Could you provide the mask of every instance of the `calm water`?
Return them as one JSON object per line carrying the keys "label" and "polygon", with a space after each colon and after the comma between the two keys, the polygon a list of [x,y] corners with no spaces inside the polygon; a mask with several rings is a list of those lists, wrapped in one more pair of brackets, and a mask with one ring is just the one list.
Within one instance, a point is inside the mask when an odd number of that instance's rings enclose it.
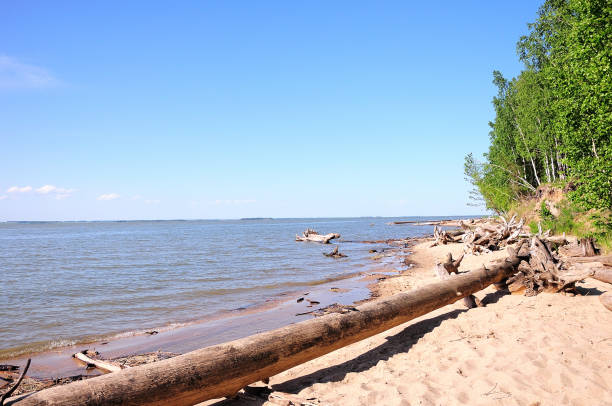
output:
{"label": "calm water", "polygon": [[[0,266],[3,304],[0,308],[0,355],[7,357],[26,345],[29,349],[41,350],[73,343],[87,338],[162,327],[203,318],[224,311],[261,304],[270,298],[323,283],[328,280],[367,270],[374,265],[368,259],[371,246],[358,243],[341,242],[340,249],[349,256],[341,261],[327,258],[320,253],[330,251],[334,246],[294,242],[295,235],[310,226],[322,233],[340,232],[343,240],[375,240],[431,234],[431,227],[391,226],[385,223],[399,219],[379,218],[344,219],[286,219],[280,220],[104,222],[0,223]],[[425,219],[407,217],[403,220]]]}

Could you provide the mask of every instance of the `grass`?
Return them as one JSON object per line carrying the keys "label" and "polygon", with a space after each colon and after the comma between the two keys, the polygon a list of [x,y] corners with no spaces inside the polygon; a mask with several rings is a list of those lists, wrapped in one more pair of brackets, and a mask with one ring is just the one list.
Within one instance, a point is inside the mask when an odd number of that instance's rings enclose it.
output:
{"label": "grass", "polygon": [[538,200],[532,199],[521,202],[512,209],[512,214],[525,218],[532,233],[538,233],[538,223],[540,223],[543,231],[550,230],[553,235],[558,235],[564,233],[582,238],[593,238],[604,254],[612,252],[612,210],[593,210],[585,211],[570,202],[564,197],[557,201]]}

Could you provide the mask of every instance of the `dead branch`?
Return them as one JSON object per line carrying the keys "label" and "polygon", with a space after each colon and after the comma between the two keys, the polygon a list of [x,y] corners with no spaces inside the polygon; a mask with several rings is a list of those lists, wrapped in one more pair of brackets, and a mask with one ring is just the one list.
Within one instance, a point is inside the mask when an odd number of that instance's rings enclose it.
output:
{"label": "dead branch", "polygon": [[82,361],[88,364],[109,372],[115,372],[123,370],[121,367],[99,360],[92,359],[86,355],[84,350],[83,352],[75,353],[73,357]]}
{"label": "dead branch", "polygon": [[6,392],[0,397],[0,406],[4,406],[4,401],[10,397],[10,396],[17,388],[21,383],[25,376],[28,370],[31,363],[31,359],[28,359],[24,368],[19,378],[15,384]]}

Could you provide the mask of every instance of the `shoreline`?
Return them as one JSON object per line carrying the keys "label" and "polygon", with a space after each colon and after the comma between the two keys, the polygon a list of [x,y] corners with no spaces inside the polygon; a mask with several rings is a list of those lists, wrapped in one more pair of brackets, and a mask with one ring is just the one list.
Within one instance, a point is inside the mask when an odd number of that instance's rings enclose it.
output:
{"label": "shoreline", "polygon": [[[404,249],[425,237],[415,237],[404,240],[359,241],[366,249],[373,244],[383,247],[376,250],[369,259],[368,270],[354,272],[331,278],[324,283],[283,293],[264,302],[247,307],[221,311],[212,315],[190,321],[173,323],[155,329],[131,331],[102,336],[68,345],[64,345],[39,351],[25,351],[15,356],[0,356],[0,363],[11,365],[23,365],[29,357],[33,360],[27,376],[33,379],[43,381],[76,376],[93,377],[104,373],[96,369],[88,370],[83,363],[72,358],[72,354],[86,349],[96,351],[106,360],[122,360],[145,356],[156,352],[169,353],[176,355],[302,321],[314,317],[310,312],[320,311],[334,304],[347,305],[354,305],[366,302],[375,298],[372,287],[376,282],[401,273],[397,259],[397,252]],[[308,298],[299,303],[295,301],[301,297]],[[308,299],[315,301],[316,305],[309,305]],[[259,327],[255,329],[248,327],[255,324]]]}
{"label": "shoreline", "polygon": [[[250,385],[238,399],[213,399],[200,405],[220,406],[252,406],[301,403],[328,405],[339,404],[363,405],[378,404],[403,406],[408,404],[445,405],[550,405],[554,404],[589,405],[612,404],[612,314],[600,304],[598,297],[611,286],[593,278],[577,283],[576,294],[544,293],[534,296],[507,293],[490,286],[476,294],[484,306],[467,310],[461,301],[442,307],[416,319],[297,366],[271,377],[267,383],[259,382]],[[412,247],[411,261],[415,264],[411,269],[372,284],[376,295],[382,297],[410,289],[417,289],[439,279],[432,268],[450,252],[455,258],[463,251],[464,243],[457,243],[431,247],[432,238],[424,238]],[[484,254],[466,256],[458,269],[462,272],[479,268],[508,256],[505,249]],[[268,401],[257,398],[257,390],[264,390]],[[274,399],[281,399],[286,403],[276,403]]]}
{"label": "shoreline", "polygon": [[[404,324],[312,360],[271,377],[268,382],[255,382],[233,399],[212,399],[199,405],[231,406],[248,405],[278,405],[277,400],[316,404],[378,404],[401,405],[408,403],[463,405],[468,404],[531,405],[564,403],[578,405],[607,404],[612,402],[612,316],[599,302],[598,296],[610,286],[597,280],[588,279],[577,284],[577,294],[543,293],[531,297],[497,291],[491,286],[476,294],[485,306],[467,310],[460,301],[446,306]],[[360,284],[367,283],[372,293],[369,300],[411,289],[417,289],[438,279],[432,267],[449,252],[458,257],[465,244],[459,243],[431,247],[432,237],[422,237],[390,249],[387,253],[411,267],[396,274],[355,278]],[[508,256],[505,249],[478,255],[468,255],[461,264],[460,271],[472,270]],[[153,356],[141,363],[153,362],[160,359]],[[251,313],[244,318],[251,323],[255,322]],[[513,363],[500,362],[510,357]],[[289,299],[286,304],[298,305]],[[265,402],[257,393],[264,393]]]}

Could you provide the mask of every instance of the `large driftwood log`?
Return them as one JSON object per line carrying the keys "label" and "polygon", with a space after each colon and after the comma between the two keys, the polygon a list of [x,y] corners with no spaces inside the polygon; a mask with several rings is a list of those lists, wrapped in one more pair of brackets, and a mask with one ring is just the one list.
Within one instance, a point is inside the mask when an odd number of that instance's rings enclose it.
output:
{"label": "large driftwood log", "polygon": [[587,275],[584,277],[589,277],[608,283],[612,284],[612,268],[603,264],[599,262],[578,262],[570,265],[569,269],[570,269],[582,275]]}
{"label": "large driftwood log", "polygon": [[307,230],[303,232],[301,236],[296,235],[296,241],[304,241],[317,242],[321,243],[328,244],[330,240],[340,238],[340,234],[334,233],[330,233],[325,235],[321,235],[317,232],[308,228]]}
{"label": "large driftwood log", "polygon": [[599,268],[594,270],[592,278],[611,284],[612,284],[612,269]]}
{"label": "large driftwood log", "polygon": [[600,301],[606,309],[612,311],[612,292],[606,292],[601,295],[600,296]]}
{"label": "large driftwood log", "polygon": [[20,398],[12,398],[9,403],[23,406],[44,404],[51,405],[191,405],[210,399],[233,395],[249,384],[269,377],[330,352],[387,330],[468,296],[514,273],[520,259],[510,247],[511,257],[489,269],[481,269],[457,275],[447,280],[428,285],[418,290],[401,293],[366,303],[345,314],[334,313],[230,342],[205,348],[169,359],[128,369],[94,378],[48,389]]}

